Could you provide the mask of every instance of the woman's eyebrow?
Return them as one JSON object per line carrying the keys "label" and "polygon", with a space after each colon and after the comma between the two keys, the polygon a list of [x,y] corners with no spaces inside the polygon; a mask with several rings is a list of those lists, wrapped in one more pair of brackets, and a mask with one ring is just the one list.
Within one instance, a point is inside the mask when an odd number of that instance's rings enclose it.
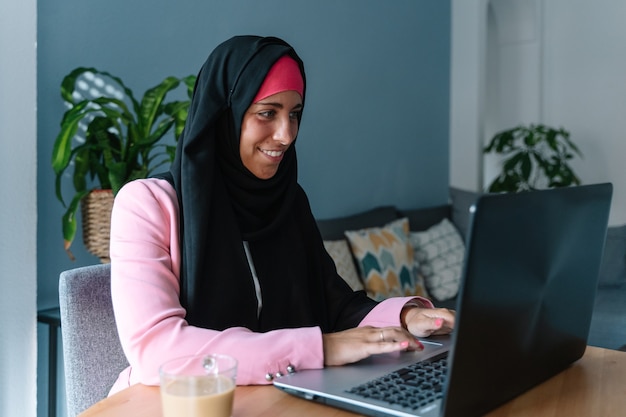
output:
{"label": "woman's eyebrow", "polygon": [[[254,104],[261,105],[266,105],[276,107],[282,109],[284,108],[284,105],[282,103],[278,102],[266,102],[260,101]],[[292,110],[298,110],[302,108],[303,107],[303,103],[299,103],[293,107]]]}

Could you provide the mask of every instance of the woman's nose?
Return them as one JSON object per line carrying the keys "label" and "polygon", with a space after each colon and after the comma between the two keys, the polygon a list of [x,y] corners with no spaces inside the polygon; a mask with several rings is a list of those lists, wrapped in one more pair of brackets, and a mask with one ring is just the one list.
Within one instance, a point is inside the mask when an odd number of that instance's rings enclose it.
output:
{"label": "woman's nose", "polygon": [[273,139],[280,142],[283,145],[289,145],[294,140],[297,133],[297,127],[294,128],[293,124],[290,118],[285,118],[286,120],[281,119],[277,124],[276,128],[274,132]]}

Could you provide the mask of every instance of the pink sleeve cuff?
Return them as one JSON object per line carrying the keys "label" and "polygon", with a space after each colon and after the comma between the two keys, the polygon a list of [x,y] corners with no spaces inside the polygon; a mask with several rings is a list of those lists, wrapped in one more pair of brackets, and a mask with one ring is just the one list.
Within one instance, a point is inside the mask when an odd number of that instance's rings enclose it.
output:
{"label": "pink sleeve cuff", "polygon": [[369,326],[378,327],[384,327],[401,326],[400,315],[402,308],[409,304],[417,304],[417,306],[424,308],[433,308],[434,306],[431,301],[423,297],[392,297],[381,302],[368,313],[368,315],[360,322],[359,327]]}

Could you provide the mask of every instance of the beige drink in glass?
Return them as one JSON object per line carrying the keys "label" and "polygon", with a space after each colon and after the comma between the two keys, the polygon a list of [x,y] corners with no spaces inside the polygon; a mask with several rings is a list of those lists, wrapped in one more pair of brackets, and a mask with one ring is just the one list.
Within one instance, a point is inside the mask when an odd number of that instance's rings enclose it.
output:
{"label": "beige drink in glass", "polygon": [[199,355],[172,360],[162,365],[160,372],[161,378],[161,394],[163,413],[163,417],[230,417],[232,413],[233,402],[236,379],[237,360],[227,355]]}

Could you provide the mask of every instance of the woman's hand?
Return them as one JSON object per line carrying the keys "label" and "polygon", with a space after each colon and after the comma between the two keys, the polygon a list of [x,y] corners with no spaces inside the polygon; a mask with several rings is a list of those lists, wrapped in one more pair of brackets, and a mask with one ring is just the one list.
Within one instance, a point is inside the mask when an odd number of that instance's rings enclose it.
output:
{"label": "woman's hand", "polygon": [[365,326],[334,333],[323,334],[323,340],[324,362],[326,366],[331,366],[342,365],[355,362],[375,354],[392,352],[406,350],[423,350],[423,345],[418,341],[406,330],[400,327],[387,327],[381,328]]}
{"label": "woman's hand", "polygon": [[443,308],[422,308],[409,306],[403,309],[401,313],[401,323],[410,333],[416,337],[427,337],[433,335],[438,335],[449,334],[454,327],[455,319],[455,311]]}

